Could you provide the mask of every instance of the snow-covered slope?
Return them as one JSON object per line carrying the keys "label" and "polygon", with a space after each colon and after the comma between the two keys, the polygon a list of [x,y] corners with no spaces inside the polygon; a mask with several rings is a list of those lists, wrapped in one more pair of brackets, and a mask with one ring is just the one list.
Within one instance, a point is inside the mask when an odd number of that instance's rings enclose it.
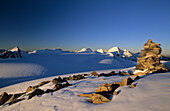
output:
{"label": "snow-covered slope", "polygon": [[[1,105],[0,110],[5,111],[33,111],[37,110],[50,111],[57,111],[55,110],[62,111],[127,111],[125,110],[132,111],[169,111],[170,108],[169,103],[170,102],[169,89],[170,73],[168,72],[166,73],[161,73],[149,75],[142,78],[136,82],[137,86],[134,88],[130,88],[127,86],[120,87],[116,90],[121,92],[117,95],[114,95],[109,103],[101,104],[98,105],[92,104],[88,102],[88,98],[84,97],[81,97],[77,96],[78,94],[95,92],[98,86],[105,83],[109,83],[118,82],[122,80],[123,78],[127,78],[127,76],[119,76],[101,77],[99,78],[90,76],[85,79],[78,81],[68,81],[74,85],[59,90],[52,93],[43,94],[42,96],[37,96],[29,100],[25,100],[17,103],[10,106],[2,106]],[[48,77],[50,78],[45,78],[37,80],[22,83],[10,86],[3,88],[0,89],[0,93],[4,92],[5,91],[9,93],[18,93],[22,92],[26,90],[28,86],[32,85],[36,85],[42,81],[51,80],[56,77]],[[108,73],[114,70],[104,70],[102,71],[96,71],[99,73]],[[134,69],[134,67],[126,69],[122,69],[123,70],[125,71]],[[120,70],[120,69],[113,69],[117,72]],[[63,77],[69,75],[62,75]],[[89,72],[83,72],[86,73],[91,73]]]}

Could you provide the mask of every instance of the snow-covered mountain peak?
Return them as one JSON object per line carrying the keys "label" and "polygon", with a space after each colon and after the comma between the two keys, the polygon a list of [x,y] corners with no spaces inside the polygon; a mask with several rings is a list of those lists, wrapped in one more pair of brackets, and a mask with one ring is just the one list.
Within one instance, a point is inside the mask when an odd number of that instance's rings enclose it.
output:
{"label": "snow-covered mountain peak", "polygon": [[19,51],[20,50],[18,46],[17,46],[13,48],[8,51],[14,52],[15,51]]}
{"label": "snow-covered mountain peak", "polygon": [[102,49],[97,49],[96,51],[100,53],[104,53],[106,52]]}
{"label": "snow-covered mountain peak", "polygon": [[114,52],[118,51],[119,53],[120,49],[119,47],[113,47],[109,49],[108,52]]}
{"label": "snow-covered mountain peak", "polygon": [[89,48],[84,48],[76,52],[84,52],[88,53],[89,52],[94,52]]}

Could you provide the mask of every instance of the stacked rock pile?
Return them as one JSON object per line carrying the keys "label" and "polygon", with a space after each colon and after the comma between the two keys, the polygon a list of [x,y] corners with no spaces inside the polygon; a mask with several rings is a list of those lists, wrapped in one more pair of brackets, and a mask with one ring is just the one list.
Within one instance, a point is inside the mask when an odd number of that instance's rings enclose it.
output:
{"label": "stacked rock pile", "polygon": [[136,69],[137,70],[147,71],[145,72],[147,73],[161,72],[168,71],[164,66],[162,63],[160,63],[161,52],[162,50],[159,43],[152,42],[152,39],[150,39],[146,42],[148,43],[145,43],[143,47],[144,49],[145,50],[141,50],[141,54],[138,56],[141,56],[137,58],[137,62]]}

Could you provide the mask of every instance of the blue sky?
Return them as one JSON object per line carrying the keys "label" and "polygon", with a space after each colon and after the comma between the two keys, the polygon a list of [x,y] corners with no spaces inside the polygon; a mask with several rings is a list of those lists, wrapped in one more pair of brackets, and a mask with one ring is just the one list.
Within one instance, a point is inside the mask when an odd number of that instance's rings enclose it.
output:
{"label": "blue sky", "polygon": [[144,47],[142,47],[147,40],[151,38],[154,42],[161,43],[163,50],[163,54],[170,54],[170,0],[1,0],[0,3],[0,49],[6,48],[5,49],[11,48],[17,45],[24,50],[29,50],[47,48],[59,48],[71,50],[78,50],[84,47],[89,47],[93,49],[103,48],[104,49],[108,49],[114,46],[119,46],[120,48],[129,50],[133,52],[138,52]]}

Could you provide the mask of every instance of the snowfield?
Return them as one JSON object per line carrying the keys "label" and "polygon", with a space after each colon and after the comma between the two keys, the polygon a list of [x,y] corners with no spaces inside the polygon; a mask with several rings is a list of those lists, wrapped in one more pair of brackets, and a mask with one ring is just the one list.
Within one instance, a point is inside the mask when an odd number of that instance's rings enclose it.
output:
{"label": "snowfield", "polygon": [[[61,89],[52,93],[43,94],[42,96],[37,96],[29,100],[25,100],[17,103],[10,106],[2,106],[1,105],[0,110],[5,111],[31,111],[35,110],[50,111],[114,111],[123,111],[127,110],[134,111],[168,111],[170,108],[169,104],[170,102],[169,90],[170,82],[169,84],[170,78],[170,73],[168,72],[166,73],[159,73],[145,76],[137,81],[136,80],[137,86],[134,88],[130,88],[127,86],[120,87],[116,90],[121,92],[117,95],[113,95],[111,102],[97,105],[88,102],[88,98],[84,97],[79,97],[78,94],[95,92],[98,86],[103,84],[104,83],[109,83],[118,82],[122,80],[123,78],[127,78],[129,76],[116,76],[104,77],[96,78],[98,77],[89,76],[85,79],[77,81],[68,81],[74,85]],[[30,84],[31,85],[35,85],[45,80],[51,80],[56,77],[50,77],[46,78],[35,80],[14,85],[3,88],[0,89],[0,93],[4,92],[5,91],[9,93],[15,93],[24,92]],[[107,73],[114,70],[104,70],[102,71],[96,71],[99,73],[103,73],[101,72]],[[128,70],[132,70],[135,68],[133,67],[131,68],[123,69],[124,71]],[[120,70],[118,69],[114,71],[118,72]],[[64,76],[69,76],[67,75],[61,75]],[[89,72],[84,72],[87,73],[91,73]],[[100,80],[103,79],[105,80]]]}
{"label": "snowfield", "polygon": [[[66,74],[73,73],[89,71],[100,70],[111,69],[124,68],[131,67],[136,65],[136,62],[135,62],[131,60],[126,60],[119,57],[120,58],[113,59],[113,57],[108,55],[109,54],[93,53],[95,52],[89,53],[85,53],[65,52],[60,50],[54,49],[56,50],[38,50],[31,52],[27,55],[22,58],[12,59],[0,59],[0,78],[1,82],[0,84],[0,88],[6,86],[11,85],[13,84],[35,79],[40,78],[53,76]],[[6,81],[10,81],[11,82],[6,82]]]}
{"label": "snowfield", "polygon": [[[47,111],[127,111],[170,111],[170,104],[170,72],[165,73],[150,74],[143,77],[134,83],[138,85],[134,88],[130,88],[127,86],[120,87],[116,90],[120,92],[118,95],[113,95],[111,102],[96,105],[88,102],[89,98],[83,97],[79,97],[78,94],[90,93],[94,93],[99,86],[106,83],[120,82],[123,78],[127,78],[129,76],[121,76],[117,75],[106,77],[102,76],[102,77],[87,76],[87,78],[82,80],[74,81],[67,81],[73,85],[51,93],[46,93],[40,96],[36,96],[31,99],[27,100],[27,99],[9,106],[5,105],[0,106],[0,110],[5,111],[40,111],[38,110]],[[25,92],[28,87],[36,85],[43,81],[51,80],[59,76],[63,77],[67,77],[70,75],[85,74],[89,74],[94,70],[99,73],[108,73],[114,70],[117,74],[120,71],[134,71],[136,63],[135,61],[124,59],[120,57],[115,57],[111,56],[106,53],[96,53],[90,49],[86,50],[85,49],[76,53],[74,52],[64,52],[60,50],[46,50],[45,52],[40,50],[31,52],[27,55],[22,58],[0,60],[0,94],[7,92],[8,94],[12,94]],[[165,64],[166,68],[170,69],[170,62],[162,61]],[[39,88],[45,89],[51,85],[47,84]]]}

